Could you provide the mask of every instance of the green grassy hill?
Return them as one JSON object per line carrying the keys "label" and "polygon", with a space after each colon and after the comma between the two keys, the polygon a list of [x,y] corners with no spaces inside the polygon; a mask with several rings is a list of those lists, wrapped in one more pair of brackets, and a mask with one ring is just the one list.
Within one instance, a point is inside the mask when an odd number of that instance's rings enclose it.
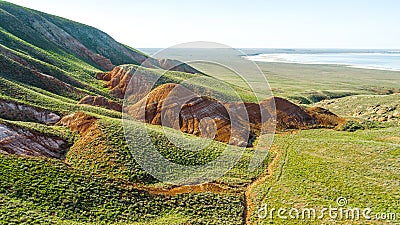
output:
{"label": "green grassy hill", "polygon": [[[129,64],[129,67],[137,68],[147,58],[153,64],[143,69],[150,73],[162,74],[162,78],[157,85],[169,82],[179,83],[187,78],[203,76],[203,75],[171,71],[165,72],[159,63],[140,52],[117,42],[105,33],[92,27],[55,16],[0,1],[0,109],[2,117],[0,123],[7,132],[21,132],[53,138],[64,140],[69,146],[68,154],[59,159],[50,159],[43,157],[31,157],[0,153],[0,224],[160,224],[220,224],[224,222],[231,224],[242,224],[244,207],[243,193],[245,185],[262,172],[264,167],[249,174],[246,167],[255,151],[247,149],[238,165],[213,185],[225,191],[199,191],[179,190],[177,195],[164,194],[174,186],[162,184],[144,171],[136,162],[129,150],[125,140],[121,119],[121,113],[102,108],[76,104],[80,99],[87,95],[100,95],[116,101],[121,101],[113,97],[102,81],[96,79],[96,73],[111,70],[114,65]],[[196,153],[173,147],[165,135],[163,129],[157,126],[150,126],[150,132],[158,150],[171,160],[188,165],[196,165],[212,160],[224,150],[225,144],[214,142],[206,149]],[[35,113],[23,114],[28,110],[41,110],[54,113],[62,117],[79,111],[97,118],[96,126],[93,126],[90,135],[80,135],[63,126],[46,124],[38,118],[30,118]],[[5,110],[17,109],[18,116],[11,115]],[[216,90],[219,94],[229,96],[224,90]],[[203,89],[208,88],[206,83],[201,85],[193,84]],[[183,71],[195,71],[184,65]],[[244,97],[250,98],[253,96],[243,92]],[[1,141],[0,150],[7,145]],[[195,141],[203,141],[196,137],[190,137]],[[42,138],[36,137],[39,144]]]}
{"label": "green grassy hill", "polygon": [[326,108],[340,115],[348,117],[360,118],[366,120],[382,122],[398,122],[400,119],[400,94],[392,94],[390,95],[365,95],[351,96],[343,98],[331,100],[326,100],[317,104],[320,106]]}

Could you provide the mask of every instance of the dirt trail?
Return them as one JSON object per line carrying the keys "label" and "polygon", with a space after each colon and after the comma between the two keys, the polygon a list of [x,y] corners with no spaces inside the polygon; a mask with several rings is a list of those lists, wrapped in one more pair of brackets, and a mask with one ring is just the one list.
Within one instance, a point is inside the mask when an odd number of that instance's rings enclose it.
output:
{"label": "dirt trail", "polygon": [[174,196],[176,195],[190,193],[201,193],[206,192],[217,193],[240,193],[240,190],[215,183],[204,183],[206,184],[193,185],[189,185],[174,187],[169,189],[156,187],[136,187],[139,189],[145,190],[154,195]]}
{"label": "dirt trail", "polygon": [[[285,166],[287,159],[287,151],[289,147],[294,143],[290,141],[285,148],[281,149],[274,146],[270,148],[270,154],[273,154],[272,159],[268,166],[264,175],[260,177],[249,185],[247,187],[245,193],[245,209],[243,219],[245,225],[252,225],[251,218],[252,213],[255,209],[255,205],[252,200],[254,197],[253,189],[267,180],[273,177],[276,170],[279,170],[279,173],[277,177],[278,182],[283,173],[283,167]],[[284,157],[283,163],[279,168],[276,164],[280,162],[282,157]],[[270,187],[262,198],[262,202],[265,199],[270,189]]]}
{"label": "dirt trail", "polygon": [[274,148],[272,149],[271,147],[270,154],[274,154],[271,162],[268,166],[264,175],[260,177],[249,185],[247,187],[245,193],[245,205],[244,220],[244,224],[252,224],[250,220],[252,212],[254,211],[255,206],[252,200],[254,196],[252,192],[255,187],[264,182],[268,179],[272,177],[274,173],[274,167],[275,165],[279,160],[282,156],[282,152],[278,149]]}

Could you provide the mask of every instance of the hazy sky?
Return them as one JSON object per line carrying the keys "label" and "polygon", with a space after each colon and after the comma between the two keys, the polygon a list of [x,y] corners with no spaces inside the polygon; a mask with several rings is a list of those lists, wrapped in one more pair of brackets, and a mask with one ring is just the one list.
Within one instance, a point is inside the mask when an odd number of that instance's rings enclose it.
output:
{"label": "hazy sky", "polygon": [[266,0],[262,1],[206,0],[201,1],[153,0],[99,0],[95,1],[83,0],[8,0],[11,2],[67,18],[99,28],[112,36],[117,40],[136,48],[151,47],[167,47],[184,42],[195,41],[210,41],[219,42],[237,48],[246,47],[263,48],[381,48],[400,49],[400,1],[396,0],[319,0]]}

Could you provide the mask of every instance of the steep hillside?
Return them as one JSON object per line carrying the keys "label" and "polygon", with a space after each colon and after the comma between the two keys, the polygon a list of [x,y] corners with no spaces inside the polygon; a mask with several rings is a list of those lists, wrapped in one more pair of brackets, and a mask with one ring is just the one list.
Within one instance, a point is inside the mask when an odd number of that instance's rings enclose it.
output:
{"label": "steep hillside", "polygon": [[112,70],[115,65],[128,64],[134,64],[138,65],[144,63],[146,67],[168,69],[192,73],[200,73],[196,69],[174,60],[164,59],[153,59],[134,49],[121,44],[105,33],[95,28],[62,18],[22,7],[6,2],[0,1],[0,76],[11,81],[43,89],[56,94],[78,100],[88,94],[108,95],[108,91],[103,88],[102,83],[96,80],[94,74],[104,70]]}
{"label": "steep hillside", "polygon": [[[27,123],[15,123],[8,121],[0,120],[0,153],[11,154],[13,155],[42,157],[63,159],[69,148],[73,144],[73,140],[64,137],[57,128],[53,128],[42,125],[34,125]],[[65,130],[62,132],[69,132]]]}
{"label": "steep hillside", "polygon": [[[81,60],[101,70],[111,70],[115,65],[128,64],[141,64],[150,58],[139,51],[119,43],[107,34],[95,28],[66,19],[1,1],[0,6],[1,10],[0,15],[1,20],[2,36],[6,36],[7,32],[20,39],[39,48],[56,54],[56,55],[69,57],[73,60]],[[175,60],[165,59],[150,59],[146,66],[167,69],[174,69],[174,67],[180,67],[175,69],[193,73],[198,71],[186,65],[179,66],[179,62]],[[17,50],[23,50],[11,43]]]}

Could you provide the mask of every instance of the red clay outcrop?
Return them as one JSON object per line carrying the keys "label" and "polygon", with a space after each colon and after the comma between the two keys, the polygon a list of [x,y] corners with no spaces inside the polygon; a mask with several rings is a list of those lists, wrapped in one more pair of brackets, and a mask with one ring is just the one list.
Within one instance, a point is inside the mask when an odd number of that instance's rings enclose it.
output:
{"label": "red clay outcrop", "polygon": [[[248,146],[248,135],[242,134],[243,130],[236,129],[232,128],[230,116],[224,105],[215,101],[199,96],[193,95],[191,96],[181,92],[179,96],[174,96],[170,100],[168,96],[179,85],[175,84],[164,84],[151,91],[148,96],[137,103],[124,109],[126,113],[138,120],[155,125],[161,125],[177,129],[187,133],[214,139],[223,142],[241,146]],[[237,134],[231,139],[231,131]]]}
{"label": "red clay outcrop", "polygon": [[306,109],[282,98],[276,97],[266,99],[258,103],[249,103],[231,102],[221,103],[203,96],[199,96],[181,88],[184,86],[170,83],[159,86],[146,95],[146,90],[150,89],[150,84],[146,79],[147,74],[138,75],[123,66],[119,66],[109,72],[97,74],[97,78],[105,81],[107,86],[115,97],[122,98],[132,90],[126,90],[131,87],[135,95],[129,96],[128,102],[135,102],[122,110],[135,119],[151,124],[166,126],[179,130],[186,133],[209,138],[222,142],[242,146],[251,146],[251,142],[263,131],[271,132],[272,128],[277,130],[298,129],[307,129],[317,127],[334,127],[342,123],[342,119],[327,110],[314,108]]}
{"label": "red clay outcrop", "polygon": [[156,88],[152,91],[144,98],[138,102],[125,108],[124,112],[136,119],[150,124],[161,125],[177,129],[183,132],[213,139],[222,142],[240,146],[251,146],[251,142],[259,135],[264,124],[268,123],[273,127],[276,115],[276,126],[278,130],[295,129],[306,129],[314,127],[330,127],[338,125],[340,118],[326,110],[320,109],[313,109],[307,110],[287,100],[277,97],[267,99],[259,103],[220,103],[208,98],[191,94],[180,88],[182,86],[175,84],[165,84]]}
{"label": "red clay outcrop", "polygon": [[[118,98],[124,98],[125,93],[127,88],[130,81],[133,76],[133,74],[120,67],[115,67],[112,71],[104,73],[97,73],[96,75],[97,79],[104,80],[105,82],[105,86],[110,89],[111,94],[115,97]],[[136,85],[134,86],[140,87],[140,85]]]}
{"label": "red clay outcrop", "polygon": [[[133,83],[129,86],[138,89],[148,90],[153,87],[148,86],[153,84],[148,81],[149,76],[157,79],[155,73],[150,71],[144,70],[137,71],[137,67],[131,67],[128,65],[116,66],[112,71],[101,73],[97,73],[96,76],[97,79],[105,81],[105,86],[110,89],[113,96],[117,98],[124,98],[125,94],[128,90],[127,89],[130,81]],[[165,61],[161,60],[165,65],[163,65],[167,68],[171,67],[172,69],[189,73],[198,71],[185,64],[184,65],[180,65],[177,62],[169,64],[171,60]],[[179,65],[179,68],[172,67],[176,64]],[[135,93],[139,93],[140,91],[135,90]],[[145,95],[137,97],[143,98]]]}
{"label": "red clay outcrop", "polygon": [[114,101],[108,99],[102,96],[86,96],[78,102],[78,104],[83,105],[88,105],[100,107],[104,107],[104,108],[112,110],[121,112],[122,110],[122,105]]}
{"label": "red clay outcrop", "polygon": [[71,114],[62,118],[58,124],[69,127],[73,132],[77,131],[81,136],[84,136],[91,126],[95,124],[97,120],[97,118],[93,116],[86,115],[85,113],[81,112],[77,112],[72,114]]}

